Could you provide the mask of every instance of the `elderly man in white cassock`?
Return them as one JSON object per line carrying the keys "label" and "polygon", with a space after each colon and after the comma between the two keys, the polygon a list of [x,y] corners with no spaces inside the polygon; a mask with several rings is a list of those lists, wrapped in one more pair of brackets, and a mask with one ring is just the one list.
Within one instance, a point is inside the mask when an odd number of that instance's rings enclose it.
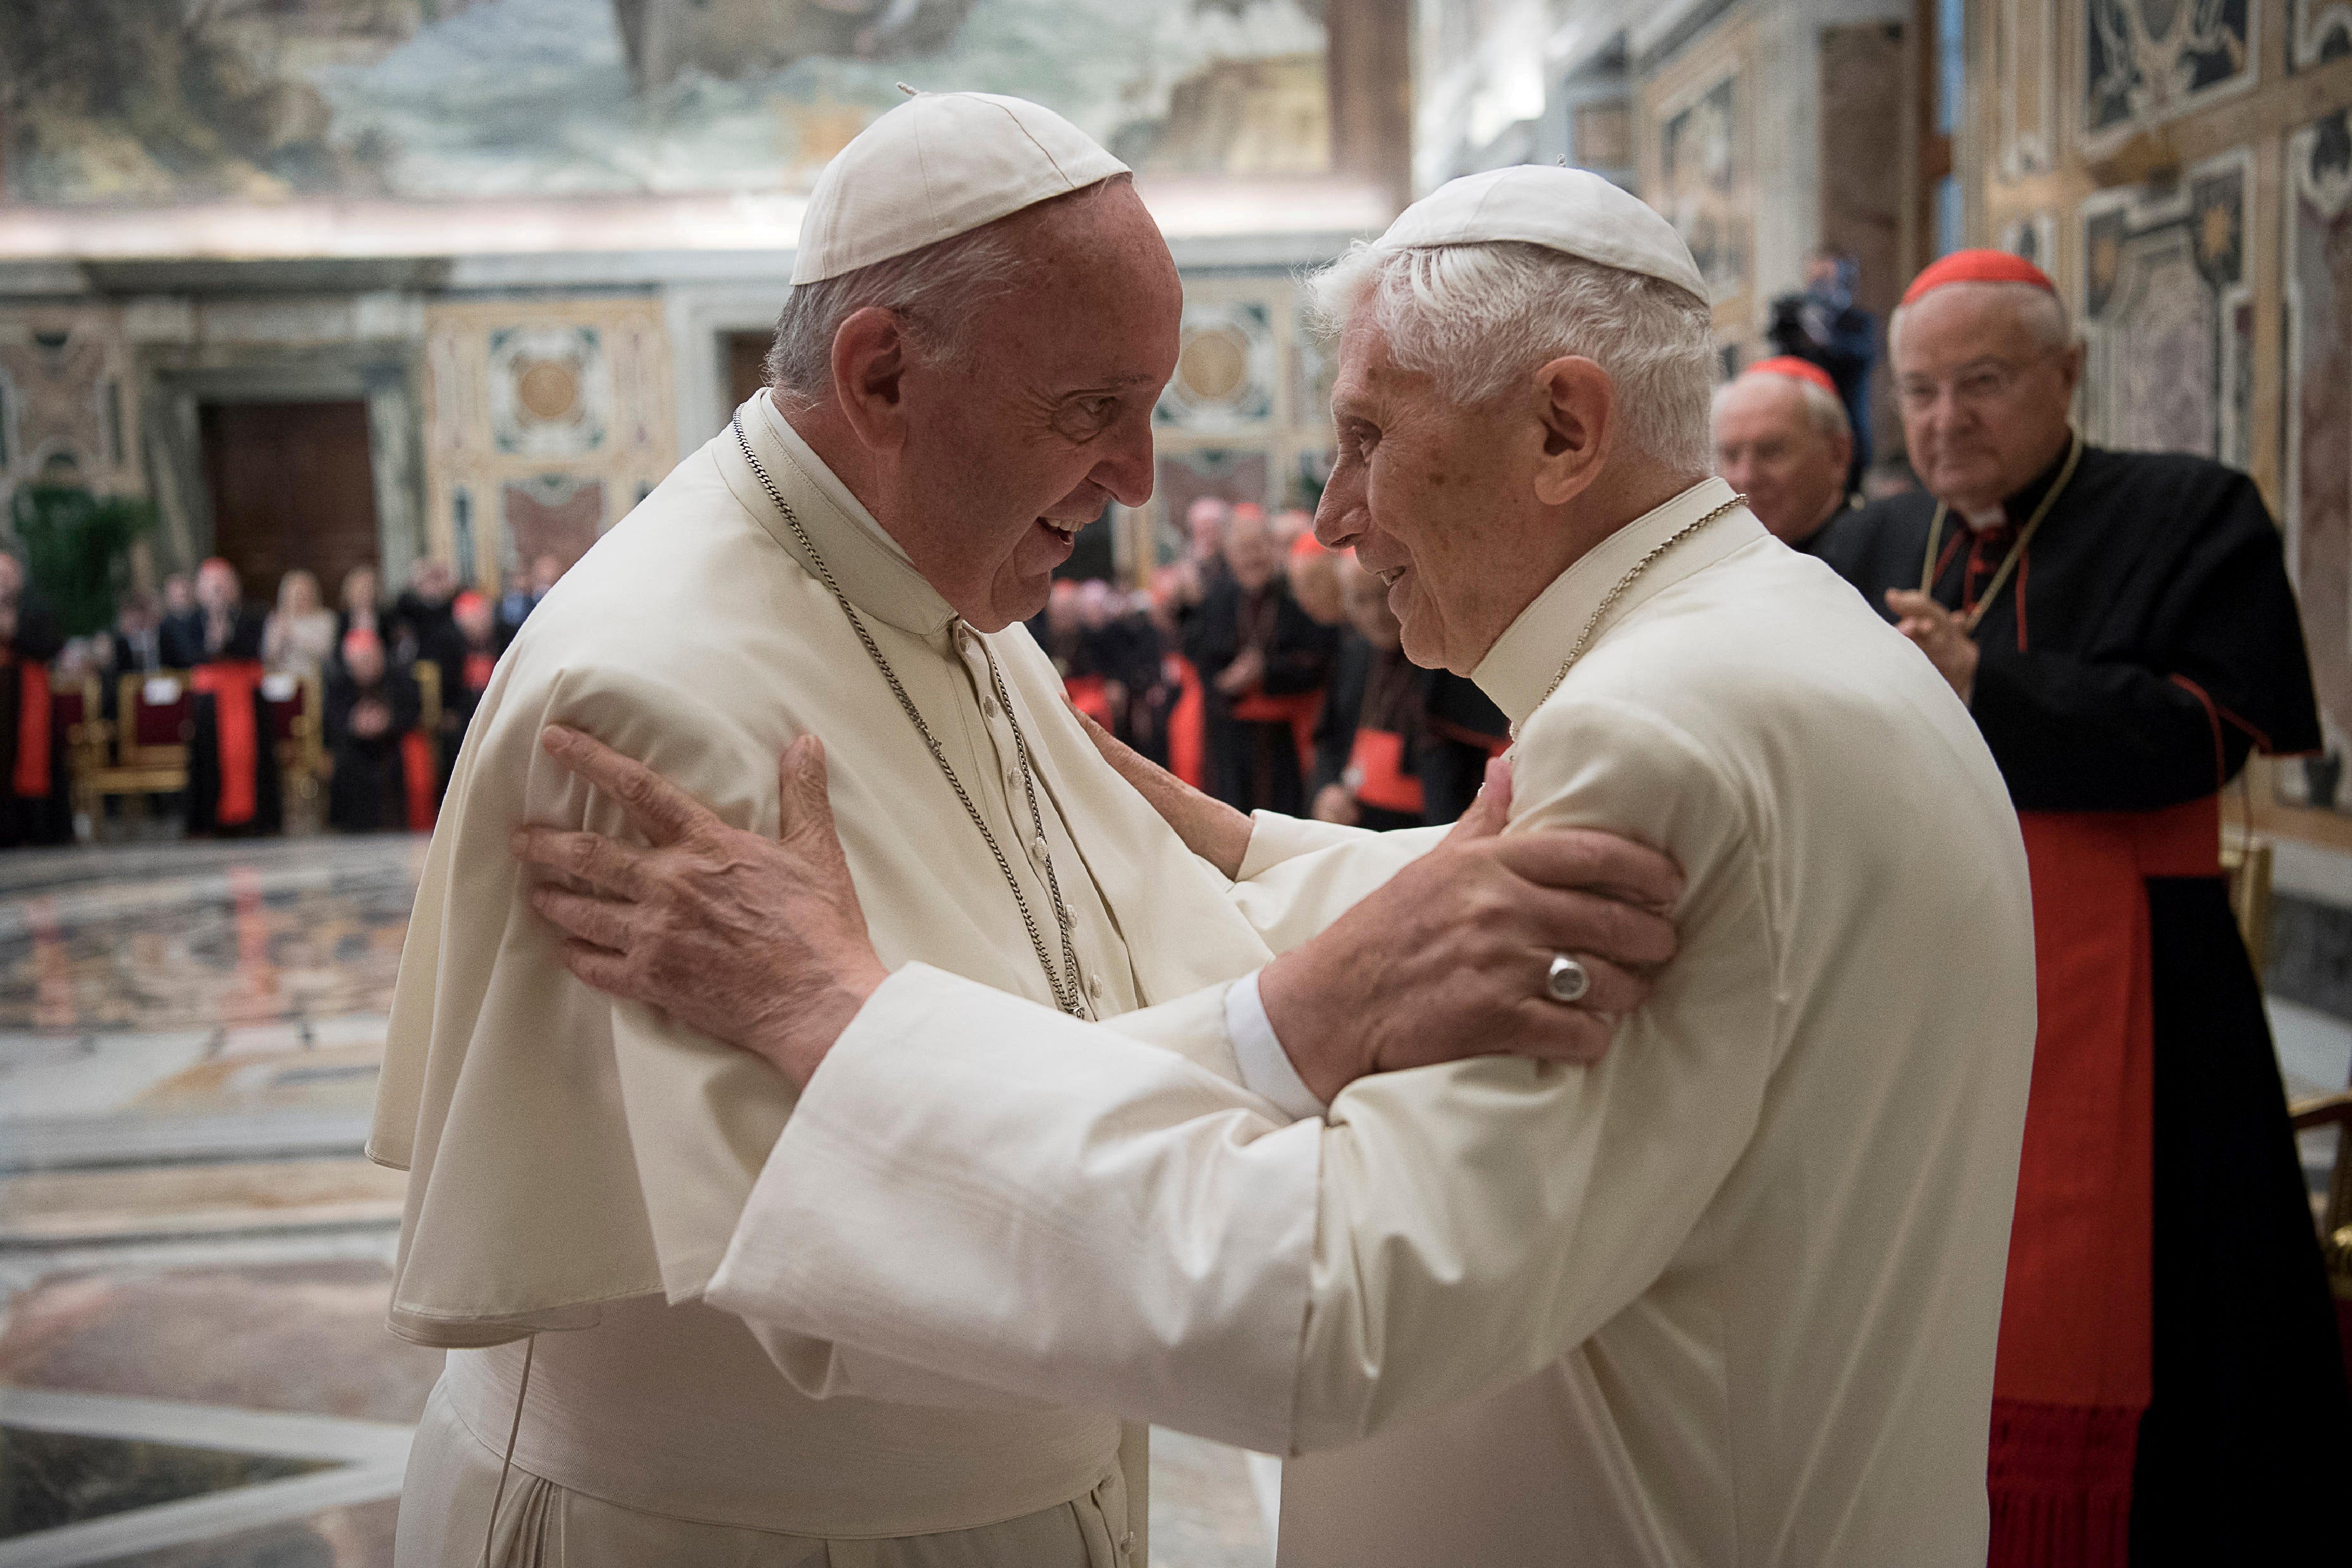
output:
{"label": "elderly man in white cassock", "polygon": [[[803,734],[830,745],[834,847],[862,896],[866,956],[1015,997],[1082,1027],[1087,1040],[1160,1040],[1265,1121],[1279,1117],[1222,1037],[1225,989],[1311,926],[1318,890],[1276,872],[1238,887],[1195,857],[1091,743],[1024,628],[1080,525],[1150,490],[1150,410],[1175,362],[1181,293],[1167,250],[1120,165],[1057,116],[1014,100],[941,93],[900,105],[850,144],[815,190],[766,391],[595,547],[530,616],[481,699],[427,862],[401,973],[371,1152],[412,1173],[391,1313],[398,1332],[452,1351],[415,1439],[399,1525],[399,1563],[1115,1568],[1141,1563],[1143,1445],[1109,1397],[1021,1402],[733,1315],[705,1292],[793,1101],[793,1087],[759,1060],[696,1032],[694,1008],[616,1005],[571,976],[509,838],[526,821],[618,831],[625,797],[590,790],[541,744],[544,726],[572,725],[645,758],[770,848],[780,820],[778,755]],[[1589,1058],[1672,947],[1673,865],[1656,851],[1596,834],[1502,838],[1500,790],[1466,827],[1368,906],[1385,976],[1370,989],[1327,981],[1321,1007],[1372,1006],[1393,1025],[1278,1063],[1334,1090],[1357,1074],[1497,1047]],[[758,996],[730,1015],[847,1022],[842,989]],[[1591,972],[1591,995],[1565,1007],[1536,989],[1554,949]],[[1094,1239],[1125,1257],[1149,1215],[1128,1214]],[[1302,1216],[1273,1211],[1272,1246]],[[1048,1070],[1084,1077],[1085,1054]]]}
{"label": "elderly man in white cassock", "polygon": [[[1632,197],[1581,172],[1517,167],[1453,182],[1319,278],[1320,303],[1341,330],[1335,408],[1339,453],[1317,533],[1385,578],[1412,658],[1474,677],[1515,726],[1508,832],[1606,825],[1666,848],[1685,873],[1675,958],[1601,1061],[1575,1065],[1490,1056],[1323,1087],[1301,1073],[1276,1105],[1186,1058],[919,964],[888,967],[856,930],[855,890],[804,776],[782,844],[715,832],[649,774],[599,752],[593,764],[666,809],[667,847],[606,853],[603,897],[546,896],[593,983],[682,1009],[803,1086],[709,1289],[711,1301],[833,1346],[803,1386],[856,1394],[855,1351],[1034,1399],[1087,1403],[1286,1455],[1281,1559],[1305,1565],[1981,1564],[1994,1348],[2034,1019],[2026,863],[1998,771],[1949,686],[1821,563],[1776,542],[1707,466],[1710,313],[1702,280],[1673,229]],[[1241,1060],[1312,1059],[1328,1037],[1379,1029],[1385,952],[1369,902],[1233,985],[1201,1026]],[[1412,877],[1433,838],[1231,814],[1129,760],[1127,770],[1203,857],[1247,879],[1280,879],[1304,919]],[[822,1017],[743,1005],[831,989],[853,1000]],[[583,850],[554,833],[529,852],[576,865]],[[1582,966],[1563,957],[1548,973],[1573,995]]]}

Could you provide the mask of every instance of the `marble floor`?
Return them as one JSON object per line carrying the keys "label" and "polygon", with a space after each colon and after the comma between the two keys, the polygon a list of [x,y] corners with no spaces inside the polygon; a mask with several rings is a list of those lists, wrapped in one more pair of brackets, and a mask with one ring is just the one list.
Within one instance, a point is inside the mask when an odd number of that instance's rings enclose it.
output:
{"label": "marble floor", "polygon": [[[439,1369],[440,1354],[396,1341],[382,1326],[404,1181],[362,1157],[394,979],[424,841],[313,837],[260,844],[154,843],[0,856],[0,1567],[387,1568],[409,1434]],[[1165,1432],[1156,1440],[1151,1523],[1154,1568],[1261,1568],[1270,1562],[1270,1470],[1237,1450]]]}

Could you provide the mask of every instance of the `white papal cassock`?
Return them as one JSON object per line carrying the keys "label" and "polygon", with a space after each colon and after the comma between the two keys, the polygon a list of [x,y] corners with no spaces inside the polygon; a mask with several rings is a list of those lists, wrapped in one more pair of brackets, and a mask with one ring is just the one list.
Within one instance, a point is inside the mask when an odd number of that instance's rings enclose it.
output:
{"label": "white papal cassock", "polygon": [[[1679,954],[1602,1064],[1588,1069],[1493,1058],[1358,1080],[1318,1119],[1284,1124],[1213,1072],[919,964],[896,972],[820,1067],[761,1173],[709,1299],[836,1347],[793,1375],[860,1387],[844,1346],[1045,1400],[1089,1404],[1286,1454],[1283,1562],[1325,1568],[1580,1564],[1981,1565],[1986,1544],[1985,1459],[1994,1345],[2033,1026],[2030,907],[2021,843],[2000,779],[1968,714],[1930,664],[1817,562],[1784,549],[1738,509],[1673,548],[1622,597],[1556,695],[1546,691],[1586,621],[1641,556],[1731,497],[1711,479],[1606,540],[1534,601],[1475,673],[1518,727],[1512,830],[1573,824],[1628,831],[1668,849],[1687,873]],[[1429,841],[1259,817],[1244,868],[1274,946],[1295,942]]]}
{"label": "white papal cassock", "polygon": [[[418,1434],[399,1528],[403,1565],[477,1561],[512,1427],[515,1449],[492,1562],[632,1564],[884,1563],[1035,1568],[1128,1562],[1143,1530],[1142,1444],[1101,1399],[945,1409],[966,1393],[931,1377],[901,1390],[883,1368],[858,1372],[869,1397],[816,1400],[796,1392],[856,1363],[808,1339],[752,1328],[698,1300],[793,1102],[786,1083],[757,1058],[600,996],[568,974],[508,846],[524,820],[625,833],[621,814],[539,751],[541,725],[569,721],[645,760],[740,826],[775,830],[778,754],[803,731],[827,742],[833,805],[878,952],[894,967],[918,959],[1011,995],[1051,999],[1002,873],[728,432],[688,459],[587,555],[533,614],[484,696],[429,855],[403,961],[370,1154],[412,1173],[391,1314],[399,1333],[454,1352]],[[761,394],[740,411],[754,447],[921,710],[1045,921],[1054,920],[1040,866],[1051,854],[1097,1016],[1192,996],[1117,1025],[1206,1052],[1204,1077],[1223,1095],[1236,1067],[1212,1026],[1221,987],[1270,956],[1224,879],[1197,859],[1099,757],[1065,706],[1057,676],[1023,629],[971,634]],[[1036,846],[1006,715],[991,690],[992,655],[1034,754],[1047,844]],[[1276,1376],[1288,1352],[1270,1343],[1247,1352]],[[1274,1252],[1304,1243],[1304,1231],[1261,1237]],[[1271,1223],[1310,1226],[1303,1201]],[[531,1379],[513,1429],[526,1353]]]}

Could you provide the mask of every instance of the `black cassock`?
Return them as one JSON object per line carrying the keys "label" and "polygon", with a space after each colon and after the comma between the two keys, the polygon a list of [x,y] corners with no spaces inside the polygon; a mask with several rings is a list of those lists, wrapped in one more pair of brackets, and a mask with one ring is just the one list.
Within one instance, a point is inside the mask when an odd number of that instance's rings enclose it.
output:
{"label": "black cassock", "polygon": [[[2295,1541],[2294,1517],[2316,1521],[2352,1469],[2352,1430],[2336,1331],[2261,995],[2220,877],[2147,877],[2153,1027],[2153,1397],[2140,1424],[2129,1506],[2133,1563],[2322,1560],[2342,1542]],[[2021,812],[2145,813],[2210,798],[2240,773],[2250,751],[2302,753],[2322,742],[2305,650],[2277,531],[2246,476],[2201,458],[2084,449],[2076,471],[1975,629],[1980,658],[1969,706]],[[1834,519],[1817,552],[1886,615],[1885,591],[1921,587],[1935,502],[1915,492]],[[1984,595],[2021,527],[2059,475],[2062,458],[2006,503],[2007,526],[1979,538],[1957,517],[1948,517],[1932,577],[1938,602],[1964,609]]]}
{"label": "black cassock", "polygon": [[[1337,631],[1316,624],[1297,604],[1279,577],[1256,594],[1247,594],[1227,574],[1213,581],[1184,633],[1184,649],[1202,679],[1210,779],[1208,793],[1245,812],[1260,808],[1303,816],[1306,805],[1297,721],[1276,710],[1295,707],[1298,720],[1309,726],[1337,646]],[[1251,645],[1262,648],[1265,670],[1259,695],[1232,699],[1215,689],[1215,679]]]}
{"label": "black cassock", "polygon": [[[404,740],[420,721],[420,697],[415,679],[405,671],[389,671],[372,686],[361,686],[338,666],[329,676],[325,691],[324,734],[332,761],[328,805],[329,825],[339,831],[361,833],[407,831],[409,820],[409,785]],[[380,736],[362,737],[352,732],[352,711],[362,701],[371,699],[385,706],[391,723]]]}

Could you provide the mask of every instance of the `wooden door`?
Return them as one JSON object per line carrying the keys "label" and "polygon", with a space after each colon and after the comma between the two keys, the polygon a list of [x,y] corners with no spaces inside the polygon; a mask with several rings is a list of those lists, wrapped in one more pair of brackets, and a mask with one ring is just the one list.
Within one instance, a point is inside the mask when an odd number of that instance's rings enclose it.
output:
{"label": "wooden door", "polygon": [[200,427],[214,527],[214,552],[238,567],[248,599],[273,604],[282,574],[299,566],[318,575],[326,604],[334,605],[342,575],[355,565],[378,563],[378,535],[366,405],[354,401],[206,405],[200,410]]}

